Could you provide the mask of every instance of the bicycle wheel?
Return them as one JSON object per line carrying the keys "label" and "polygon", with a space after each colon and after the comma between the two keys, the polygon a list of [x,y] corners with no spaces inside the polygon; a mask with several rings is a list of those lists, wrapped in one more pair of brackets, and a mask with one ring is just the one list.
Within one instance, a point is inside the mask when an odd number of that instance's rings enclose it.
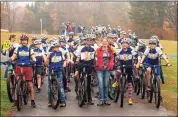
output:
{"label": "bicycle wheel", "polygon": [[6,84],[7,82],[7,89],[8,97],[10,101],[10,102],[14,102],[14,98],[15,88],[15,76],[10,74],[8,74],[7,80]]}
{"label": "bicycle wheel", "polygon": [[146,84],[145,73],[143,73],[142,77],[140,79],[140,89],[141,95],[141,99],[144,99],[145,95],[146,88]]}
{"label": "bicycle wheel", "polygon": [[78,103],[79,107],[82,107],[84,105],[84,101],[85,89],[85,81],[83,79],[79,79],[78,86],[79,84],[78,89]]}
{"label": "bicycle wheel", "polygon": [[123,76],[121,79],[121,94],[120,103],[120,107],[123,107],[124,100],[124,96],[126,83],[126,76]]}
{"label": "bicycle wheel", "polygon": [[26,81],[22,81],[24,82],[23,85],[23,96],[24,104],[27,105],[29,96],[28,86]]}
{"label": "bicycle wheel", "polygon": [[23,86],[22,80],[19,79],[17,85],[16,94],[17,92],[17,105],[16,106],[18,111],[22,110],[21,109],[22,103],[22,97],[23,99],[22,94],[23,96],[22,92],[23,94],[22,89],[22,84]]}
{"label": "bicycle wheel", "polygon": [[156,108],[159,108],[160,106],[161,101],[160,92],[160,80],[159,79],[161,78],[157,77],[155,80],[153,86],[154,84],[154,90],[155,102]]}
{"label": "bicycle wheel", "polygon": [[137,88],[136,93],[136,95],[139,95],[140,93],[141,85],[140,80],[135,84]]}
{"label": "bicycle wheel", "polygon": [[111,100],[115,99],[113,98],[113,94],[112,90],[114,90],[112,86],[115,81],[110,75],[109,82],[108,92],[108,96]]}
{"label": "bicycle wheel", "polygon": [[120,88],[121,89],[120,85],[119,84],[116,88],[116,92],[115,90],[116,93],[114,98],[114,102],[117,103],[119,98],[119,96],[121,92]]}
{"label": "bicycle wheel", "polygon": [[147,91],[147,98],[149,103],[152,103],[153,95],[153,87],[151,82],[151,90],[149,91]]}
{"label": "bicycle wheel", "polygon": [[51,80],[50,94],[50,98],[51,104],[53,109],[57,109],[57,107],[59,106],[60,98],[59,100],[59,95],[60,91],[59,90],[59,86],[58,79],[56,77],[52,77]]}

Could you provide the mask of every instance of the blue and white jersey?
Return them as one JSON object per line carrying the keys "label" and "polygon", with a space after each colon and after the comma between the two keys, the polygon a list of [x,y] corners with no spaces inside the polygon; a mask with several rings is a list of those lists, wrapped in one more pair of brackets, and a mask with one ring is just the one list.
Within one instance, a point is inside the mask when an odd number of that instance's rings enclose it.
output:
{"label": "blue and white jersey", "polygon": [[34,54],[36,58],[36,65],[39,66],[43,65],[43,57],[45,54],[44,50],[41,48],[35,48],[37,47],[33,48]]}
{"label": "blue and white jersey", "polygon": [[153,65],[159,64],[159,57],[163,54],[160,48],[158,47],[157,47],[154,49],[149,48],[151,47],[147,47],[144,53],[145,57],[146,55],[147,61],[148,62]]}
{"label": "blue and white jersey", "polygon": [[42,46],[44,50],[45,54],[47,51],[48,46],[46,45],[48,45],[46,41],[42,41]]}
{"label": "blue and white jersey", "polygon": [[93,66],[93,63],[95,59],[95,51],[93,47],[87,47],[85,46],[81,48],[82,49],[78,51],[77,56],[78,57],[80,58],[81,62],[82,63],[90,65],[88,66]]}
{"label": "blue and white jersey", "polygon": [[61,51],[57,52],[51,52],[49,58],[49,68],[52,69],[53,67],[54,71],[56,71],[61,72],[62,70],[63,61],[65,60],[64,56]]}
{"label": "blue and white jersey", "polygon": [[27,44],[27,46],[20,45],[22,46],[19,46],[19,47],[15,49],[14,53],[17,54],[17,65],[26,66],[30,66],[31,55],[35,54],[34,53],[33,49],[30,50],[30,48]]}
{"label": "blue and white jersey", "polygon": [[131,49],[130,47],[128,48],[126,49],[128,50],[119,49],[117,52],[117,57],[120,61],[121,65],[132,65],[133,63],[133,58],[135,57],[139,59],[141,59],[138,55],[134,50],[135,49]]}

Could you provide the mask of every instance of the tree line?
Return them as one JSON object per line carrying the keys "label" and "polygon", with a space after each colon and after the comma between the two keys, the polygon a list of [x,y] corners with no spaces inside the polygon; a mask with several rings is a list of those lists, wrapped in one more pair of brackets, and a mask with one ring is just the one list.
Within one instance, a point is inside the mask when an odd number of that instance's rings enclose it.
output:
{"label": "tree line", "polygon": [[87,28],[91,28],[92,26],[99,25],[110,25],[113,27],[121,26],[123,30],[127,30],[131,29],[132,31],[136,32],[136,34],[142,38],[149,38],[151,35],[156,34],[162,39],[176,39],[177,12],[177,2],[33,2],[32,4],[28,4],[24,7],[18,6],[16,2],[1,2],[1,28],[7,29],[11,32],[39,33],[40,33],[40,19],[44,20],[43,21],[43,29],[44,33],[53,34],[59,34],[61,23],[72,22],[83,25]]}

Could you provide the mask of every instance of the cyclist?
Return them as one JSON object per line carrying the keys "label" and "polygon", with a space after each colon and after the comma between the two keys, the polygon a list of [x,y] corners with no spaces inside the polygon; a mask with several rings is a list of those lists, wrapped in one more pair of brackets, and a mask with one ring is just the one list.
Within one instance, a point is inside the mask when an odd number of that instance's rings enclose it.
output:
{"label": "cyclist", "polygon": [[52,42],[53,46],[52,44],[52,48],[53,48],[51,53],[48,53],[47,58],[45,63],[47,64],[45,65],[49,65],[49,70],[48,85],[48,107],[51,107],[52,106],[50,100],[50,81],[49,77],[50,79],[51,69],[53,69],[57,74],[57,79],[58,77],[60,88],[59,86],[60,90],[60,94],[59,92],[60,96],[59,94],[60,98],[60,107],[65,107],[66,105],[65,100],[65,96],[63,84],[63,80],[62,67],[66,67],[66,60],[63,53],[61,52],[59,48],[60,46],[57,40],[56,42]]}
{"label": "cyclist", "polygon": [[38,88],[37,93],[40,92],[41,86],[41,74],[42,70],[41,72],[43,65],[43,59],[45,62],[46,57],[44,53],[44,51],[41,47],[41,40],[36,40],[34,41],[35,47],[33,49],[35,57],[36,57],[36,60],[35,73],[36,76],[35,76],[37,79],[37,90]]}
{"label": "cyclist", "polygon": [[70,61],[70,57],[69,50],[66,43],[66,37],[65,36],[61,36],[59,40],[60,44],[60,50],[64,55],[65,59],[67,60],[67,64],[63,69],[62,73],[63,73],[64,87],[65,92],[71,92],[71,90],[68,85],[70,84],[68,83],[69,81],[70,80],[66,77],[69,77],[65,75],[68,73],[66,73],[67,71],[67,67],[66,67]]}
{"label": "cyclist", "polygon": [[35,47],[34,41],[38,39],[37,36],[32,36],[32,44],[30,44],[30,50]]}
{"label": "cyclist", "polygon": [[[80,64],[86,64],[87,66],[87,67],[86,71],[88,75],[87,76],[87,92],[88,104],[90,105],[94,105],[93,101],[92,103],[91,88],[91,76],[92,68],[94,64],[94,59],[95,61],[94,56],[95,52],[94,48],[91,47],[92,41],[92,36],[88,34],[86,36],[86,42],[87,42],[85,46],[81,48],[81,50],[76,53],[77,57],[78,57],[77,60],[78,64],[80,61]],[[79,74],[82,72],[82,68],[79,64],[78,66],[78,70]]]}
{"label": "cyclist", "polygon": [[[151,70],[150,66],[153,65],[159,65],[159,57],[163,57],[167,64],[167,66],[170,66],[170,64],[168,60],[165,55],[164,55],[159,47],[157,47],[157,40],[155,38],[151,38],[149,41],[149,47],[147,47],[145,51],[143,56],[142,57],[142,58],[140,62],[141,65],[146,57],[146,64],[147,68],[146,72],[147,84],[148,85],[147,88],[148,92],[150,89],[150,76]],[[160,75],[160,71],[159,67],[157,68],[156,69],[157,75]]]}
{"label": "cyclist", "polygon": [[48,46],[47,48],[47,44],[46,40],[48,39],[46,35],[44,33],[41,37],[42,46],[44,50],[45,54],[46,54],[47,50]]}
{"label": "cyclist", "polygon": [[[12,45],[9,49],[2,52],[2,53],[5,57],[8,52],[8,57],[12,57],[13,53],[14,53],[15,49],[19,47],[19,44],[15,42],[16,38],[16,35],[10,35],[9,40],[11,41]],[[7,79],[8,71],[8,69],[6,68],[4,76],[5,79]],[[13,67],[15,68],[14,64]]]}
{"label": "cyclist", "polygon": [[126,32],[125,31],[121,31],[120,34],[120,36],[117,40],[118,45],[120,42],[121,44],[121,40],[124,38],[126,38]]}
{"label": "cyclist", "polygon": [[69,32],[69,40],[73,40],[74,38],[74,32]]}
{"label": "cyclist", "polygon": [[[31,101],[31,105],[34,109],[36,107],[34,99],[34,90],[32,80],[32,67],[30,65],[30,61],[32,57],[32,63],[35,63],[36,61],[36,59],[32,48],[31,51],[28,45],[28,43],[29,37],[27,35],[23,34],[22,34],[20,38],[21,46],[20,46],[15,50],[13,55],[12,56],[10,60],[9,58],[9,62],[14,61],[16,59],[17,59],[17,63],[15,71],[17,80],[19,75],[20,75],[21,69],[21,68],[23,69],[23,73],[25,77],[25,79],[28,83],[28,86],[30,90]],[[17,100],[16,89],[15,92],[15,103],[14,103],[16,106]]]}
{"label": "cyclist", "polygon": [[128,35],[129,33],[128,38],[130,38],[132,37],[132,31],[130,30],[128,30]]}
{"label": "cyclist", "polygon": [[[126,38],[122,39],[121,43],[122,49],[119,49],[117,53],[117,57],[119,61],[120,64],[123,65],[127,65],[125,66],[132,65],[133,65],[133,61],[132,58],[135,57],[137,58],[138,56],[136,52],[132,49],[131,50],[130,45],[129,41],[130,42],[129,38]],[[132,77],[131,77],[133,73],[132,72],[132,68],[126,68],[126,72],[128,76],[127,78],[128,84],[128,104],[131,105],[133,104],[132,97]],[[122,69],[121,67],[121,71],[123,71]]]}

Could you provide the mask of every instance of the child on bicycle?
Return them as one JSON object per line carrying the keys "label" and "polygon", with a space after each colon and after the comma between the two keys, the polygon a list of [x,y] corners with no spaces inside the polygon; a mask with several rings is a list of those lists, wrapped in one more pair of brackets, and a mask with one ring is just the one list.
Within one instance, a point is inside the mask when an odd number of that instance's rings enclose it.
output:
{"label": "child on bicycle", "polygon": [[44,51],[41,47],[41,40],[36,40],[34,41],[35,47],[33,49],[35,57],[36,57],[36,61],[35,74],[37,76],[35,76],[37,79],[37,90],[38,88],[37,93],[41,92],[40,91],[41,87],[41,79],[42,81],[41,77],[42,71],[42,67],[44,67],[43,64],[43,60],[47,59],[46,58]]}
{"label": "child on bicycle", "polygon": [[58,73],[57,74],[57,79],[58,77],[60,88],[59,86],[60,90],[59,97],[60,99],[60,107],[64,107],[66,106],[65,99],[64,89],[63,84],[63,80],[62,67],[66,67],[66,60],[63,53],[59,50],[60,45],[59,44],[57,40],[56,42],[52,42],[53,46],[52,44],[53,49],[51,53],[48,53],[47,58],[45,63],[47,64],[45,65],[49,65],[49,70],[48,85],[48,107],[51,107],[52,106],[50,100],[50,81],[49,77],[50,78],[51,71],[53,68],[54,72]]}
{"label": "child on bicycle", "polygon": [[[119,61],[119,62],[121,65],[132,66],[133,64],[133,57],[137,57],[136,58],[138,57],[139,60],[140,58],[134,50],[130,48],[130,40],[129,38],[125,38],[121,40],[121,43],[122,49],[119,49],[117,53],[117,57]],[[128,84],[128,104],[131,105],[133,104],[132,97],[132,76],[133,72],[132,71],[132,67],[128,68],[126,68],[126,72],[128,76],[127,78]],[[122,69],[121,67],[121,71],[123,71]]]}
{"label": "child on bicycle", "polygon": [[[142,57],[141,62],[140,60],[140,64],[142,64],[146,57],[146,65],[147,69],[146,71],[147,85],[148,85],[147,88],[148,92],[150,89],[150,79],[151,67],[149,66],[154,65],[159,65],[159,57],[161,57],[162,56],[166,62],[168,67],[169,65],[170,67],[170,64],[168,60],[159,47],[157,47],[157,40],[155,38],[151,38],[149,41],[149,47],[147,47],[145,51],[143,56]],[[160,70],[158,66],[156,69],[156,71],[158,76],[160,77]]]}
{"label": "child on bicycle", "polygon": [[[32,80],[32,68],[30,64],[31,58],[35,64],[36,60],[33,50],[30,51],[30,49],[28,45],[28,43],[29,37],[27,35],[23,34],[20,38],[21,44],[22,45],[18,47],[14,52],[14,53],[9,61],[10,62],[15,61],[13,60],[17,59],[17,64],[15,70],[16,75],[16,79],[18,79],[21,72],[21,69],[23,69],[23,73],[25,77],[26,82],[27,81],[29,89],[30,89],[31,102],[31,106],[34,108],[36,107],[34,99],[34,90]],[[15,101],[14,105],[16,105],[17,101],[17,97],[15,94]],[[15,93],[16,95],[16,91],[15,89]]]}

